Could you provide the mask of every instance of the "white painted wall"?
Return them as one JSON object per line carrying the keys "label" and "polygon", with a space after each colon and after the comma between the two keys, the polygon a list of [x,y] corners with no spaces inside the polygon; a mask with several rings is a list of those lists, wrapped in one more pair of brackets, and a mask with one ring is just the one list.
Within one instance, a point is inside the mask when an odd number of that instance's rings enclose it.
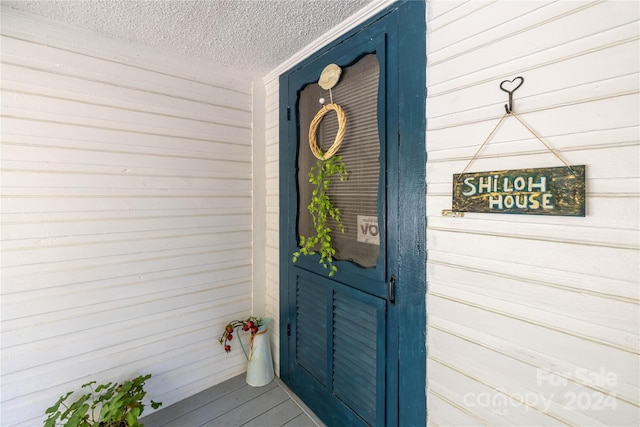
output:
{"label": "white painted wall", "polygon": [[[427,130],[428,296],[428,425],[586,425],[633,426],[639,424],[639,355],[638,334],[640,162],[639,137],[639,2],[591,2],[429,1],[428,5]],[[569,163],[587,167],[587,214],[586,218],[483,214],[465,214],[464,218],[442,217],[441,210],[451,208],[452,174],[461,172],[504,113],[505,93],[498,88],[500,81],[523,75],[525,83],[515,94],[515,112]],[[514,118],[508,118],[472,165],[469,172],[563,165]]]}
{"label": "white painted wall", "polygon": [[262,119],[253,120],[252,78],[150,50],[125,42],[111,40],[2,8],[2,329],[0,425],[5,426],[41,426],[44,410],[63,393],[91,380],[120,380],[146,373],[154,374],[147,387],[149,397],[170,404],[244,371],[247,365],[239,348],[227,356],[216,340],[226,322],[252,312],[253,135]]}

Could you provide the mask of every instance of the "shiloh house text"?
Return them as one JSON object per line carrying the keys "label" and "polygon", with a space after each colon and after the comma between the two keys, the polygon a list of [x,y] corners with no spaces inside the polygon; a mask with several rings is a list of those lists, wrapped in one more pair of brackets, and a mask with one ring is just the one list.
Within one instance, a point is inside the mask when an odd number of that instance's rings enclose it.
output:
{"label": "shiloh house text", "polygon": [[527,209],[553,209],[553,194],[547,191],[547,180],[546,176],[533,177],[531,176],[502,177],[498,175],[490,175],[486,176],[469,176],[463,180],[462,196],[473,196],[485,193],[488,193],[488,208],[501,210],[505,208],[510,209],[514,208]]}

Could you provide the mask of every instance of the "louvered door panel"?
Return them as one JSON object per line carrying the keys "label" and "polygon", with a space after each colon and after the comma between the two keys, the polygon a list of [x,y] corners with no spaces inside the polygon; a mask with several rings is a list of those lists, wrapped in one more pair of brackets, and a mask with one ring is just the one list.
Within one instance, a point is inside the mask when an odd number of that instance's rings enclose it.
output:
{"label": "louvered door panel", "polygon": [[297,283],[296,300],[296,363],[306,370],[321,384],[326,387],[327,377],[327,293],[320,285],[307,279],[299,278]]}
{"label": "louvered door panel", "polygon": [[385,367],[386,301],[317,275],[300,270],[296,278],[296,322],[293,330],[297,368],[293,383],[304,384],[311,397],[327,396],[333,404],[329,410],[338,420],[349,420],[349,425],[384,425],[384,402],[386,390]]}
{"label": "louvered door panel", "polygon": [[333,392],[336,397],[357,414],[369,425],[376,425],[376,407],[379,397],[384,395],[384,381],[377,381],[379,373],[383,371],[384,367],[379,366],[384,359],[384,343],[380,343],[378,337],[384,336],[378,332],[384,329],[384,302],[380,299],[351,290],[347,291],[338,289],[333,294],[333,325],[332,329],[333,349]]}

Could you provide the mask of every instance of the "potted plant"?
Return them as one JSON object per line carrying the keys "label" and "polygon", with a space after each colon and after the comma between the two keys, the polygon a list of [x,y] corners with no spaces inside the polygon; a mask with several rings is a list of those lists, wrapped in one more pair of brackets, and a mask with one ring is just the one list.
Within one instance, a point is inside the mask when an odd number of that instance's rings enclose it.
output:
{"label": "potted plant", "polygon": [[241,340],[239,340],[245,356],[248,362],[246,378],[246,382],[250,385],[256,387],[264,386],[272,381],[274,376],[273,364],[268,335],[270,319],[257,318],[253,316],[243,320],[235,320],[230,322],[226,325],[223,333],[218,339],[219,343],[224,346],[225,350],[228,354],[231,350],[231,342],[236,334],[236,330],[239,328],[246,332],[250,332],[250,352],[248,355],[245,350]]}
{"label": "potted plant", "polygon": [[[106,384],[97,385],[95,380],[81,386],[87,390],[86,394],[82,394],[72,403],[68,405],[67,401],[74,392],[69,392],[59,398],[57,402],[46,410],[48,417],[44,422],[44,427],[54,427],[58,426],[71,427],[144,427],[137,422],[145,407],[142,401],[147,392],[143,390],[145,381],[152,377],[150,373],[127,381],[121,384],[110,382]],[[151,400],[150,404],[153,409],[160,407],[162,403]]]}
{"label": "potted plant", "polygon": [[[237,329],[241,327],[242,331],[251,332],[251,337],[253,338],[261,326],[265,323],[264,319],[251,316],[244,320],[233,320],[226,325],[223,334],[218,339],[219,343],[224,346],[225,352],[228,353],[231,351],[231,342],[233,339]],[[248,357],[245,350],[245,356]]]}

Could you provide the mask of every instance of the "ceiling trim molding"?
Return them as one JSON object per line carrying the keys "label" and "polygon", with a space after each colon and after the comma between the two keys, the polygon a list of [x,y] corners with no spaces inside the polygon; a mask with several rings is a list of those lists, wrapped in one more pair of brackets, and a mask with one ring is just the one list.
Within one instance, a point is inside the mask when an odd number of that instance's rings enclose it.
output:
{"label": "ceiling trim molding", "polygon": [[315,52],[337,38],[365,21],[391,5],[397,2],[397,0],[375,0],[326,33],[309,44],[264,76],[263,81],[266,84],[277,78],[283,73],[298,63],[310,56]]}

